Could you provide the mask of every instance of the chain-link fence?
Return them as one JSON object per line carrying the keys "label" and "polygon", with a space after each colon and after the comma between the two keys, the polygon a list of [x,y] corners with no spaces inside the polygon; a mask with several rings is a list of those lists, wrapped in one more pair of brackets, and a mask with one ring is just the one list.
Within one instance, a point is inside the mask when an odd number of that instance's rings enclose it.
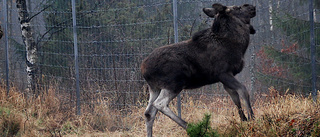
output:
{"label": "chain-link fence", "polygon": [[[53,88],[60,96],[66,108],[75,108],[78,99],[78,107],[83,106],[92,106],[96,103],[98,97],[107,100],[114,109],[122,109],[139,105],[148,99],[147,86],[140,73],[140,63],[154,48],[164,45],[174,43],[174,35],[173,0],[93,0],[89,1],[81,0],[75,0],[75,10],[72,10],[72,1],[56,0],[26,0],[33,37],[35,41],[37,50],[37,70],[34,75],[37,79],[36,86],[39,91],[43,92]],[[210,26],[212,22],[202,11],[202,7],[209,7],[214,3],[221,3],[225,5],[241,5],[247,2],[257,6],[257,16],[253,19],[252,24],[257,31],[256,35],[251,35],[251,42],[245,56],[246,63],[244,69],[237,77],[249,90],[252,96],[265,91],[272,86],[280,91],[297,92],[305,94],[316,93],[314,89],[319,89],[320,84],[316,80],[320,74],[319,60],[320,56],[320,1],[314,0],[311,9],[309,0],[205,0],[198,1],[191,0],[177,0],[177,11],[178,41],[188,40],[193,33]],[[23,93],[27,87],[26,55],[27,51],[21,35],[21,25],[18,19],[18,11],[15,0],[1,0],[1,25],[5,32],[5,36],[1,40],[0,53],[0,70],[1,86],[17,89]],[[198,89],[182,92],[182,101],[187,100],[191,96],[195,99],[206,99],[210,101],[215,97],[228,96],[219,83]],[[314,17],[314,22],[310,22],[310,17]]]}

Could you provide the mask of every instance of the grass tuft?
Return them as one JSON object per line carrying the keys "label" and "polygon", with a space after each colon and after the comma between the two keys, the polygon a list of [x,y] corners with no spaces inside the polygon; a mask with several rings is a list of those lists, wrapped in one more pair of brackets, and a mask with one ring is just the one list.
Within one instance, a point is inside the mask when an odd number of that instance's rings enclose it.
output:
{"label": "grass tuft", "polygon": [[20,130],[21,118],[18,116],[8,108],[2,107],[0,107],[0,118],[1,116],[0,125],[0,136],[16,136]]}

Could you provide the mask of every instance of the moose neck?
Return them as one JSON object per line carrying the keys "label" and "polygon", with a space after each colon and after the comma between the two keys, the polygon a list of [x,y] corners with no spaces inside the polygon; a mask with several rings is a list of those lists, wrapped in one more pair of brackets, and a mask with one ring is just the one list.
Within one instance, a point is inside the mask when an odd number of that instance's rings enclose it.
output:
{"label": "moose neck", "polygon": [[244,54],[249,44],[250,36],[250,28],[249,30],[250,24],[246,24],[246,23],[238,19],[230,17],[231,16],[223,16],[215,19],[211,29],[211,30],[214,36],[215,34],[216,39],[228,42],[229,43],[234,43],[231,45],[236,45],[239,50],[240,48],[243,52],[243,54]]}

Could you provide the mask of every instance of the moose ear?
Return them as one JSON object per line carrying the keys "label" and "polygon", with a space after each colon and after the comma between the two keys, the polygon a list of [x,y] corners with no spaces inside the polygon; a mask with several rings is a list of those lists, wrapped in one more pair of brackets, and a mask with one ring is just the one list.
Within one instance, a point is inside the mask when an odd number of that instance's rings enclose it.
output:
{"label": "moose ear", "polygon": [[208,16],[213,18],[218,12],[215,12],[217,11],[213,8],[203,8],[203,12]]}
{"label": "moose ear", "polygon": [[218,3],[216,3],[212,5],[212,8],[203,8],[203,11],[206,15],[210,17],[214,17],[216,14],[220,13],[224,13],[227,8],[227,7],[222,5]]}
{"label": "moose ear", "polygon": [[218,12],[220,13],[225,11],[227,8],[228,7],[221,5],[223,4],[217,3],[216,3],[212,5],[212,9],[213,8]]}

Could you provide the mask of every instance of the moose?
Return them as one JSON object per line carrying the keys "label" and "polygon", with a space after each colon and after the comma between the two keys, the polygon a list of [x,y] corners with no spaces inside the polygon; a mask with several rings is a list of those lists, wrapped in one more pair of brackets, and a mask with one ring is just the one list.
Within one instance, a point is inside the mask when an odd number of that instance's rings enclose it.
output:
{"label": "moose", "polygon": [[[205,85],[221,82],[224,88],[229,94],[238,109],[238,112],[242,121],[253,119],[254,115],[251,106],[248,92],[245,86],[236,79],[235,75],[241,72],[244,66],[244,55],[249,44],[250,34],[255,34],[255,30],[250,23],[250,19],[256,16],[256,7],[250,4],[245,4],[241,6],[225,6],[216,2],[211,8],[203,8],[203,12],[209,17],[214,18],[212,26],[209,28],[195,33],[191,39],[177,43],[160,47],[155,49],[144,59],[141,65],[141,71],[142,75],[148,84],[150,95],[149,102],[144,113],[147,131],[147,136],[152,136],[152,129],[156,114],[159,111],[169,117],[183,128],[187,130],[187,123],[175,114],[168,106],[169,102],[173,100],[183,89],[191,89],[198,88]],[[247,119],[241,106],[240,97],[244,100],[244,104],[248,113],[248,119]]]}

